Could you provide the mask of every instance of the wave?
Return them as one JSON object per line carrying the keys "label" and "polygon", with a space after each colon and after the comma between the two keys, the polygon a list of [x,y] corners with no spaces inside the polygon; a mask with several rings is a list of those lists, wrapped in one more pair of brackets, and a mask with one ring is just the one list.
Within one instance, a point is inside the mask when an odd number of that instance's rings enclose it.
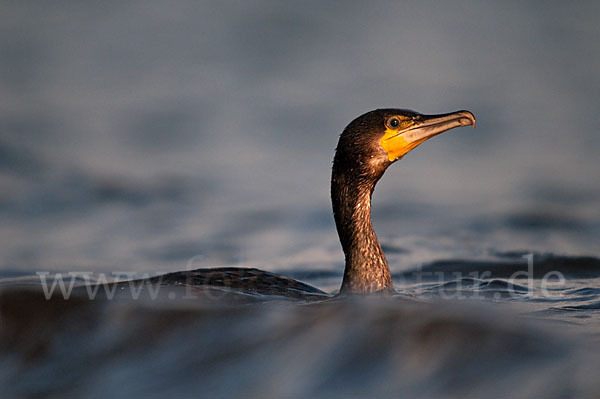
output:
{"label": "wave", "polygon": [[429,397],[433,396],[596,397],[600,394],[600,381],[592,376],[600,364],[583,337],[562,329],[558,333],[553,326],[513,315],[482,303],[442,301],[423,302],[404,297],[384,298],[348,298],[301,305],[285,302],[273,302],[242,306],[204,301],[92,300],[77,295],[67,300],[54,297],[47,301],[37,290],[0,290],[0,381],[7,397],[46,396],[58,392],[65,396],[124,397],[204,396],[251,397],[339,397],[376,396]]}
{"label": "wave", "polygon": [[528,273],[534,278],[543,278],[551,273],[559,272],[566,278],[595,278],[600,277],[600,259],[592,256],[574,256],[558,255],[550,253],[534,254],[530,272],[527,259],[523,258],[524,252],[506,252],[504,253],[495,253],[496,257],[488,260],[453,259],[435,261],[405,272],[395,274],[395,278],[410,280],[419,279],[424,280],[453,278],[470,275],[478,277],[493,278],[500,278],[523,277]]}

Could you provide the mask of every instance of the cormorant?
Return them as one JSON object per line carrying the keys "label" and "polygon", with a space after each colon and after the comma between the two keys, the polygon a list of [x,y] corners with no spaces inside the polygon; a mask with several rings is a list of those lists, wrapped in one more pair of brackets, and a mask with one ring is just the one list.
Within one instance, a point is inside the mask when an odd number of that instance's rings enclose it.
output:
{"label": "cormorant", "polygon": [[[365,294],[379,292],[393,292],[393,286],[389,267],[381,246],[373,229],[370,215],[371,199],[375,186],[388,167],[425,141],[441,133],[456,127],[471,125],[475,128],[475,118],[471,112],[464,110],[445,114],[427,115],[404,109],[378,109],[359,116],[346,127],[340,136],[333,163],[331,182],[331,197],[336,227],[345,257],[345,268],[340,294]],[[322,291],[293,279],[256,269],[232,268],[202,269],[173,273],[149,279],[164,284],[185,283],[197,286],[226,287],[243,292],[303,298],[328,296]]]}

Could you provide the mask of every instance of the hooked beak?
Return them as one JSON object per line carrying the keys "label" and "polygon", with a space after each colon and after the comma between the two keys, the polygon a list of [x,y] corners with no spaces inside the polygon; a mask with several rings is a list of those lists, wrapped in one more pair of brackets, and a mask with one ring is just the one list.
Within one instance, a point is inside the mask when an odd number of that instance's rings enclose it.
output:
{"label": "hooked beak", "polygon": [[405,139],[410,143],[417,142],[417,141],[421,142],[441,133],[456,127],[472,125],[475,129],[476,121],[474,116],[470,111],[464,110],[445,114],[433,115],[422,115],[420,120],[416,120],[414,125],[399,133]]}
{"label": "hooked beak", "polygon": [[389,161],[394,161],[401,158],[407,153],[428,139],[453,128],[458,127],[471,125],[475,127],[476,121],[474,116],[470,111],[462,110],[450,113],[434,115],[427,115],[415,114],[410,123],[407,127],[396,130],[387,129],[380,142],[381,145],[387,153]]}

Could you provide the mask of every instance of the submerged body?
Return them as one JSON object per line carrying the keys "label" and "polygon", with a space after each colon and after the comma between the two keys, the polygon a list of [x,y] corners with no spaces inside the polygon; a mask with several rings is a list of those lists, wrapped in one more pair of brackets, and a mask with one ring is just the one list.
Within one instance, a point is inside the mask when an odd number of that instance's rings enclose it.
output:
{"label": "submerged body", "polygon": [[[283,297],[294,299],[315,300],[326,299],[330,295],[314,287],[291,278],[254,268],[224,267],[220,268],[197,269],[189,271],[169,273],[141,281],[171,286],[175,285],[204,286],[225,289],[227,291],[221,291],[220,295],[225,295],[237,292],[249,294]],[[127,281],[121,284],[127,285]]]}
{"label": "submerged body", "polygon": [[[389,166],[428,139],[453,128],[461,126],[475,125],[475,119],[472,113],[464,110],[441,115],[425,115],[412,111],[400,109],[378,109],[359,116],[346,127],[340,136],[333,163],[331,183],[331,198],[336,227],[345,257],[345,269],[340,294],[363,294],[379,292],[394,292],[389,265],[371,223],[371,198],[376,184]],[[201,286],[225,287],[244,292],[291,297],[316,298],[326,296],[324,292],[293,279],[256,269],[240,268],[215,268],[173,273],[151,279],[151,283],[182,284]]]}

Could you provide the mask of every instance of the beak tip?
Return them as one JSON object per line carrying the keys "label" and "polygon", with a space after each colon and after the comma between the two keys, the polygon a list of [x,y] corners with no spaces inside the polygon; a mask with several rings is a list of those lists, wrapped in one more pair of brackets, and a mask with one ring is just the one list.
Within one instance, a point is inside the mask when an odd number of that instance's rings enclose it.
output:
{"label": "beak tip", "polygon": [[476,120],[474,116],[471,112],[467,110],[462,110],[464,111],[458,111],[471,123],[467,123],[471,125],[472,125],[473,128],[476,128]]}

